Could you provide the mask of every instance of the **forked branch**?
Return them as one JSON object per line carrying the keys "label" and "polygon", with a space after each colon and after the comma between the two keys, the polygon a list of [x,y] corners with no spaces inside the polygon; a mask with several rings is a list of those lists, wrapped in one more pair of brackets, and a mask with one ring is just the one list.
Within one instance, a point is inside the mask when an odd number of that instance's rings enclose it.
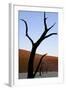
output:
{"label": "forked branch", "polygon": [[26,31],[26,35],[31,42],[33,46],[34,44],[34,43],[30,36],[28,34],[28,27],[27,22],[23,19],[19,19],[21,20],[25,23]]}
{"label": "forked branch", "polygon": [[56,23],[54,23],[51,27],[47,28],[47,24],[46,21],[48,17],[46,17],[46,13],[44,11],[44,23],[45,31],[49,31]]}
{"label": "forked branch", "polygon": [[48,36],[47,34],[49,30],[53,27],[55,27],[53,26],[57,23],[55,23],[51,26],[48,28],[47,27],[47,23],[46,22],[47,18],[46,17],[46,13],[44,11],[44,25],[45,29],[41,36],[40,37],[37,41],[36,43],[38,47],[40,43],[45,39],[53,35],[57,35],[57,33],[50,33]]}

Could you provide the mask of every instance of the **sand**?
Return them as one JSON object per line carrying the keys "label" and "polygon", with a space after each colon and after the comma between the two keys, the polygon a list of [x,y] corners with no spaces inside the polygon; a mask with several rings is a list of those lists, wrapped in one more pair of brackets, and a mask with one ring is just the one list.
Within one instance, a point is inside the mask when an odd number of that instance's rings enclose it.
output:
{"label": "sand", "polygon": [[[35,78],[45,78],[54,77],[58,77],[58,72],[53,72],[55,71],[51,72],[46,72],[48,73],[45,72],[44,71],[40,77],[39,72],[36,74]],[[27,77],[27,73],[19,73],[19,79],[26,79]]]}

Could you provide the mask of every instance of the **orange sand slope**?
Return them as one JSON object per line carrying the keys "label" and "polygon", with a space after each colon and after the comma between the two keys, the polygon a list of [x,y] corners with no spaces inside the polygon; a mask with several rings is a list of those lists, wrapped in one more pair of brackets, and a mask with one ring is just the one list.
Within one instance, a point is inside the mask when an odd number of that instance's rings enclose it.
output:
{"label": "orange sand slope", "polygon": [[[56,71],[57,73],[58,69],[58,57],[52,56],[45,56],[47,57],[43,58],[42,62],[38,70],[39,72],[40,68],[41,67],[42,67],[42,71],[47,71],[45,70],[50,71]],[[30,55],[30,52],[22,49],[20,49],[19,52],[19,73],[20,73],[24,72],[22,73],[27,72],[28,67],[28,63]],[[34,64],[34,70],[35,70],[39,62],[42,55],[38,54],[35,55]]]}

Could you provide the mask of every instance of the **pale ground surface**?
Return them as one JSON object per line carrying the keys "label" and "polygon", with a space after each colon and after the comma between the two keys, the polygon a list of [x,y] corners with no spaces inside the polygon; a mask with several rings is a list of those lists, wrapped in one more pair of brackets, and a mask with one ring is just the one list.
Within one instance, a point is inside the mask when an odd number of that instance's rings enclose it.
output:
{"label": "pale ground surface", "polygon": [[[58,72],[46,72],[48,73],[44,72],[42,73],[40,77],[39,71],[38,73],[37,73],[35,78],[43,78],[54,77],[58,77]],[[19,79],[23,79],[27,78],[27,73],[19,73]]]}

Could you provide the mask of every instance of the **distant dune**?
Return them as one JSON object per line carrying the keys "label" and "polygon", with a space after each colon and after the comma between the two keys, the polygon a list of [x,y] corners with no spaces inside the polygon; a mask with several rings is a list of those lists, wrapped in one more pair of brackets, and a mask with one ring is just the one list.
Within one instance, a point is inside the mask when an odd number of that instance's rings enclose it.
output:
{"label": "distant dune", "polygon": [[[52,56],[47,56],[42,60],[41,67],[42,67],[42,71],[47,71],[45,70],[50,71],[54,71],[58,72],[58,57]],[[19,73],[23,73],[27,72],[28,67],[28,63],[30,55],[30,52],[25,50],[19,49]],[[34,64],[34,70],[35,70],[39,62],[42,55],[38,54],[35,55]],[[38,72],[40,69],[39,67],[39,69]]]}

